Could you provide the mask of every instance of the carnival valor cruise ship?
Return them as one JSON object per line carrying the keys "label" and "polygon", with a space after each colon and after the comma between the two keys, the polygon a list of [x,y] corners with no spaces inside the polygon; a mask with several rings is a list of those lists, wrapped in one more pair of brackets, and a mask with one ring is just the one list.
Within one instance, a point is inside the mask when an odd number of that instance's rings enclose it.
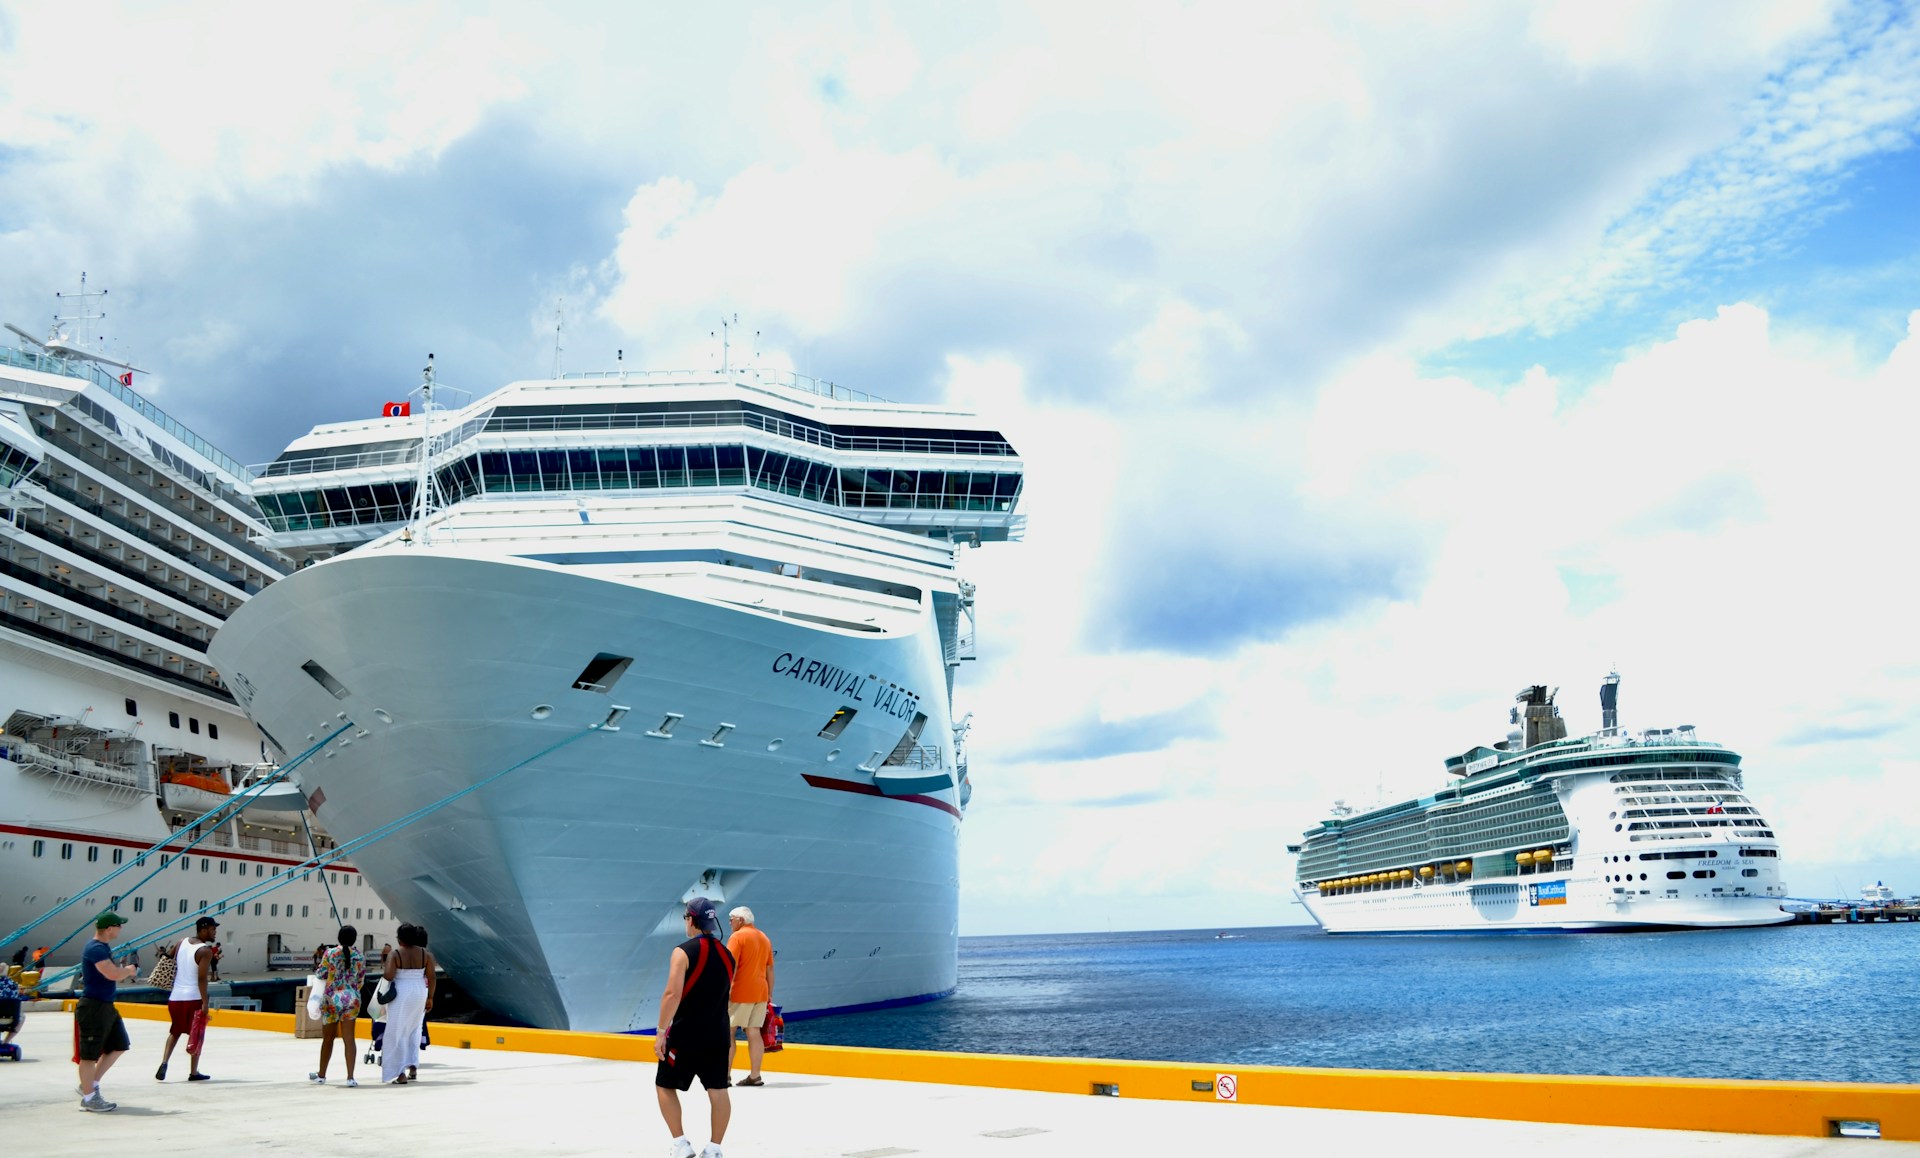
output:
{"label": "carnival valor cruise ship", "polygon": [[[205,652],[220,623],[290,565],[250,541],[264,531],[241,467],[133,390],[134,368],[104,357],[83,332],[100,293],[83,288],[43,341],[12,325],[19,347],[0,347],[0,937],[73,900],[72,906],[28,934],[30,947],[51,946],[115,902],[129,922],[125,943],[159,933],[204,910],[218,915],[224,968],[230,975],[306,963],[314,946],[333,942],[342,920],[359,925],[366,948],[392,939],[397,921],[348,860],[320,872],[302,864],[332,843],[294,792],[263,791],[244,812],[225,807],[238,790],[270,772],[270,756]],[[77,962],[84,934],[54,951],[54,964]],[[89,888],[121,867],[129,870],[96,892]],[[258,898],[230,899],[257,884]]]}
{"label": "carnival valor cruise ship", "polygon": [[1587,738],[1569,738],[1551,693],[1544,685],[1522,689],[1511,717],[1515,730],[1492,748],[1476,747],[1445,762],[1453,784],[1429,796],[1359,813],[1340,807],[1296,845],[1298,892],[1311,915],[1329,933],[1530,932],[1765,925],[1786,922],[1775,834],[1746,795],[1738,754],[1699,740],[1690,726],[1627,734],[1617,726],[1618,675],[1609,675],[1601,688],[1602,729]]}
{"label": "carnival valor cruise ship", "polygon": [[459,409],[436,409],[430,367],[424,405],[388,404],[388,417],[321,425],[256,473],[268,544],[303,565],[239,609],[211,650],[250,715],[281,753],[299,751],[348,722],[352,733],[299,772],[319,814],[343,841],[406,823],[355,855],[381,895],[431,930],[436,956],[481,1003],[536,1026],[612,1030],[650,1027],[687,897],[750,905],[779,948],[779,998],[791,1013],[856,1008],[942,996],[956,983],[957,839],[971,787],[951,697],[956,666],[973,655],[972,587],[955,571],[961,546],[1019,537],[1021,464],[1005,438],[962,412],[884,402],[790,374],[743,370],[593,374],[514,383]]}

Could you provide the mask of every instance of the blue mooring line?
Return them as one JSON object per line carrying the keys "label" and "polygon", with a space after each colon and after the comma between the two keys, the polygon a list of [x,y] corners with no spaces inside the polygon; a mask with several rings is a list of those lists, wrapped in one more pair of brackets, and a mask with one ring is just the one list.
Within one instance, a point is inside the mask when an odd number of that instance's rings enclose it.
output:
{"label": "blue mooring line", "polygon": [[[289,884],[299,875],[326,868],[355,851],[377,841],[502,778],[602,728],[604,724],[593,724],[498,772],[377,828],[366,834],[286,870],[285,875],[250,886],[215,902],[215,906],[249,902]],[[196,912],[182,916],[143,937],[132,940],[119,947],[124,951],[138,949],[158,942],[176,931],[189,927],[209,907],[203,907]],[[69,966],[40,982],[42,988],[75,975],[79,966]],[[338,731],[302,755],[302,759],[339,735]]]}

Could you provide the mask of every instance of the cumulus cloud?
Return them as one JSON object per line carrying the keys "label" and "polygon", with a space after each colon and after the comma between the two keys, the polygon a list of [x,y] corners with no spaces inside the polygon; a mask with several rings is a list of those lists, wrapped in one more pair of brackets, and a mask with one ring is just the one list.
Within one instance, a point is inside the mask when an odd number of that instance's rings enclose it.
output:
{"label": "cumulus cloud", "polygon": [[[25,4],[0,15],[0,316],[32,324],[82,267],[114,288],[116,349],[154,363],[156,399],[247,460],[267,458],[311,423],[364,413],[411,382],[425,350],[475,393],[552,367],[557,301],[566,299],[565,366],[707,364],[717,319],[737,313],[764,359],[885,396],[977,406],[1028,458],[1029,541],[966,554],[980,590],[982,656],[960,693],[977,722],[966,892],[969,928],[1007,927],[1037,879],[1079,898],[1161,896],[1122,911],[1127,923],[1194,923],[1231,880],[1279,920],[1293,916],[1277,842],[1331,800],[1428,787],[1442,757],[1499,731],[1505,690],[1536,678],[1584,685],[1618,662],[1635,716],[1696,724],[1750,752],[1756,789],[1802,854],[1840,857],[1839,814],[1808,806],[1826,777],[1897,797],[1909,740],[1892,722],[1915,689],[1896,535],[1920,351],[1911,336],[1887,357],[1763,309],[1766,264],[1847,206],[1848,182],[1864,163],[1908,155],[1920,112],[1920,20],[1896,4],[1566,4],[1468,6],[1004,6],[955,12],[841,5],[745,10],[336,6],[323,19],[246,6],[188,13],[106,4],[88,31],[89,84],[75,85],[66,10]],[[1585,356],[1513,373],[1434,369],[1432,354],[1497,335],[1555,335]],[[1586,327],[1625,317],[1603,355]],[[1097,826],[1072,822],[1080,802],[1102,803]],[[1874,847],[1920,852],[1892,829]]]}

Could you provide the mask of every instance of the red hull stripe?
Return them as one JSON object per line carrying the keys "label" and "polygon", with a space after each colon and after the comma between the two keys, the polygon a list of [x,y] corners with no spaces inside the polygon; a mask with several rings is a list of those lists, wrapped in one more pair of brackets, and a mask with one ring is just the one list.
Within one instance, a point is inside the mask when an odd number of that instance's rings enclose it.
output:
{"label": "red hull stripe", "polygon": [[[144,851],[152,843],[107,836],[0,823],[0,833],[4,833]],[[304,864],[304,858],[296,860],[261,856],[241,852],[213,851],[203,845],[185,855],[240,861],[248,861],[288,867]],[[356,868],[330,863],[324,871],[358,873]],[[160,855],[179,856],[178,848],[161,849]]]}
{"label": "red hull stripe", "polygon": [[819,776],[811,774],[803,774],[803,779],[812,787],[841,791],[915,803],[937,808],[950,814],[957,819],[961,818],[961,813],[955,806],[936,797],[920,794],[889,796],[874,785]]}

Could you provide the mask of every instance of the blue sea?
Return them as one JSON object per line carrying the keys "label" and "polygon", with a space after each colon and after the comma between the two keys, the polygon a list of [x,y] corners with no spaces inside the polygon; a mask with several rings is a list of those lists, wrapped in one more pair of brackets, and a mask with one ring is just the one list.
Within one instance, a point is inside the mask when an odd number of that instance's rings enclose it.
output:
{"label": "blue sea", "polygon": [[957,991],[946,999],[898,1009],[811,1019],[789,1024],[789,1041],[896,1048],[1317,1067],[1888,1082],[1920,1082],[1920,923],[1704,931],[1502,936],[1333,937],[1307,927],[961,939]]}

